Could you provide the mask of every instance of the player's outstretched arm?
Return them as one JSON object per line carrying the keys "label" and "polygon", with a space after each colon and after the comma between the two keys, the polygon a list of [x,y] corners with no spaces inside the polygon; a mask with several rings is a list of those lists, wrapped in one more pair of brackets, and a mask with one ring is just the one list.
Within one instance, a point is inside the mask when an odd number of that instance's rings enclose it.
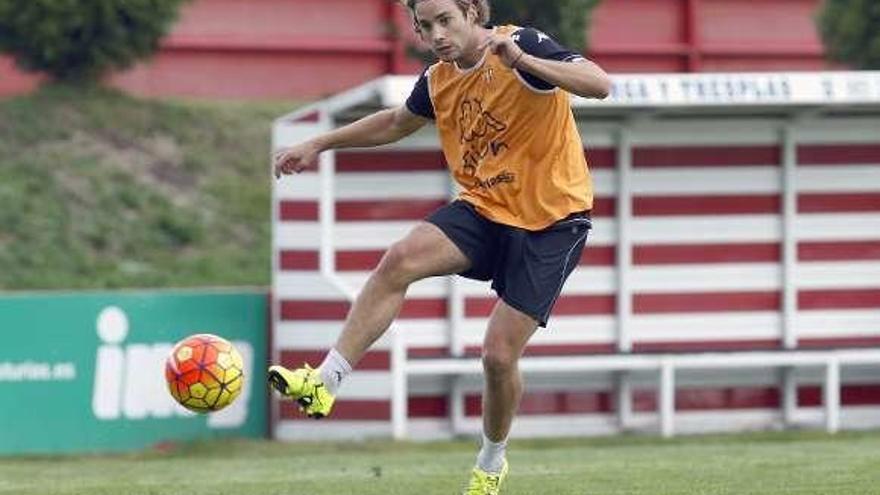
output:
{"label": "player's outstretched arm", "polygon": [[274,155],[274,173],[276,178],[305,170],[314,167],[317,162],[317,157],[320,152],[332,149],[355,147],[372,147],[394,142],[414,132],[430,121],[425,118],[414,114],[403,106],[377,112],[352,123],[291,147],[281,149]]}

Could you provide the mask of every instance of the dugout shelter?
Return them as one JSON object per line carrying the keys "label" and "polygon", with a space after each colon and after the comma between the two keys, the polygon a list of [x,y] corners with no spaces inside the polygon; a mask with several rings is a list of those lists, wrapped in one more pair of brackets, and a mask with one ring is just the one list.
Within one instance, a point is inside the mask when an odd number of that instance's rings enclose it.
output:
{"label": "dugout shelter", "polygon": [[[594,227],[583,256],[560,297],[547,328],[537,331],[523,361],[527,386],[513,436],[604,434],[620,431],[709,432],[800,425],[837,429],[880,426],[880,147],[880,72],[796,72],[613,75],[613,96],[601,102],[572,98],[572,107],[582,135],[595,186]],[[272,359],[288,366],[317,365],[337,337],[350,303],[386,247],[455,194],[433,126],[428,127],[400,142],[380,148],[343,150],[321,154],[319,169],[273,182]],[[343,386],[332,418],[317,423],[301,417],[292,404],[273,403],[274,436],[283,440],[390,436],[416,438],[440,438],[480,432],[479,348],[494,298],[487,284],[446,276],[413,284],[400,316]],[[416,78],[389,75],[280,117],[273,125],[272,148],[277,150],[380,109],[403,104]]]}

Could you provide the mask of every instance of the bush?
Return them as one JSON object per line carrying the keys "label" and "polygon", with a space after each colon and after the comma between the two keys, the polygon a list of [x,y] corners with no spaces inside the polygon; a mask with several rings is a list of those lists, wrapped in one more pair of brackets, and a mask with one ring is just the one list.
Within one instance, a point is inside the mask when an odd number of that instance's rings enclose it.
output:
{"label": "bush", "polygon": [[825,0],[819,11],[817,22],[828,55],[834,60],[849,64],[859,69],[880,69],[880,3],[876,0]]}
{"label": "bush", "polygon": [[601,0],[561,0],[550,2],[546,0],[491,0],[493,23],[509,23],[534,27],[543,31],[565,46],[580,52],[586,51],[588,38],[586,34],[588,29],[592,11]]}
{"label": "bush", "polygon": [[44,72],[59,81],[85,82],[97,80],[109,70],[126,68],[156,52],[160,41],[176,18],[180,6],[185,0],[0,0],[0,50],[12,55],[22,70]]}

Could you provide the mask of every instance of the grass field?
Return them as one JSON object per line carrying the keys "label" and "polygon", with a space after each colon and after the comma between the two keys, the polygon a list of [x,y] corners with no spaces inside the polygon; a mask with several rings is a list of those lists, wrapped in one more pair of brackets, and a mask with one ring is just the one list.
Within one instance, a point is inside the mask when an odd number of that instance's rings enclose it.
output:
{"label": "grass field", "polygon": [[[263,442],[212,442],[182,446],[171,451],[108,456],[49,457],[0,459],[0,493],[20,495],[179,495],[282,495],[377,494],[422,495],[459,493],[474,458],[475,444],[469,441],[417,444],[372,443],[338,444],[286,444]],[[670,441],[646,437],[512,442],[510,454],[511,474],[504,495],[564,494],[595,495],[753,494],[846,495],[880,494],[880,432],[829,435],[803,432],[681,438]]]}

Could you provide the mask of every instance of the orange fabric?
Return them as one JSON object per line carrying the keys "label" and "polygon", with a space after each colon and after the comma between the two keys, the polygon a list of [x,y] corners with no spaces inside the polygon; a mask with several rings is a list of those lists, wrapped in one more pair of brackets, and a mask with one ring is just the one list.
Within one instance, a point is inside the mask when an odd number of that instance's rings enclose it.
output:
{"label": "orange fabric", "polygon": [[[463,70],[448,62],[438,62],[429,69],[429,89],[443,150],[452,175],[461,188],[459,198],[470,203],[483,215],[496,222],[530,230],[539,230],[576,211],[591,210],[593,201],[592,184],[581,141],[570,106],[569,94],[561,89],[537,92],[526,85],[513,70],[505,66],[498,56],[487,52],[483,60],[472,69]],[[518,28],[514,26],[496,27],[498,33],[509,35]]]}

